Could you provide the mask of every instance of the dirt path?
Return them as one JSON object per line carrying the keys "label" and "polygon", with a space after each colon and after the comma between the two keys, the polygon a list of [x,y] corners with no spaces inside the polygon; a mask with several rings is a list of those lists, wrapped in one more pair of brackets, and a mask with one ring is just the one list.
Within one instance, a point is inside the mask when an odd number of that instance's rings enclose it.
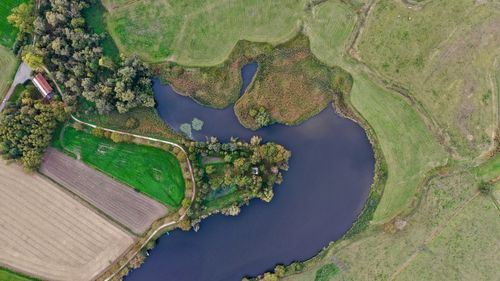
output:
{"label": "dirt path", "polygon": [[[156,142],[167,144],[178,148],[186,155],[186,159],[190,173],[193,189],[191,197],[191,203],[194,202],[195,197],[196,193],[196,184],[192,167],[191,163],[185,150],[182,146],[176,143],[169,141],[138,135],[116,130],[105,128],[100,127],[90,123],[85,122],[79,119],[72,115],[71,118],[76,122],[81,124],[92,128],[96,128],[113,133],[118,133],[124,135],[131,136],[135,138]],[[187,207],[177,220],[173,220],[165,223],[161,225],[147,237],[136,251],[123,264],[113,273],[106,278],[105,281],[111,280],[115,275],[128,265],[141,250],[159,233],[165,229],[182,221],[186,216],[189,209]]]}

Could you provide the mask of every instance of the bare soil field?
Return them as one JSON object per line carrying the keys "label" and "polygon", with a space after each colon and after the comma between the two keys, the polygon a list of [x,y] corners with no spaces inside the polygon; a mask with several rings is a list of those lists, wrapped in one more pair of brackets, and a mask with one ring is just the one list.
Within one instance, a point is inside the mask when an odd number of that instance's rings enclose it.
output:
{"label": "bare soil field", "polygon": [[94,278],[133,244],[134,239],[121,229],[108,221],[82,203],[61,189],[49,180],[37,174],[26,175],[16,164],[8,165],[1,160],[0,168],[0,265],[41,279],[52,280],[90,280]]}
{"label": "bare soil field", "polygon": [[129,187],[94,169],[86,165],[80,161],[72,158],[54,149],[49,149],[46,154],[40,170],[44,174],[65,187],[118,222],[137,234],[142,234],[148,229],[154,221],[166,215],[167,211],[165,206],[135,191]]}

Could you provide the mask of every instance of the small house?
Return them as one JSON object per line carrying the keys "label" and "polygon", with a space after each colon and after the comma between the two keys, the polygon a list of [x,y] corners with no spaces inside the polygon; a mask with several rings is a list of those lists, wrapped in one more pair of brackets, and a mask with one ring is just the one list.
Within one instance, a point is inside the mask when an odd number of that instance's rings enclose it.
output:
{"label": "small house", "polygon": [[252,167],[252,174],[255,175],[259,175],[259,171],[258,167]]}
{"label": "small house", "polygon": [[39,73],[39,74],[36,75],[32,80],[35,86],[39,91],[45,99],[50,100],[52,97],[53,90],[52,88],[47,81],[43,76],[43,75]]}

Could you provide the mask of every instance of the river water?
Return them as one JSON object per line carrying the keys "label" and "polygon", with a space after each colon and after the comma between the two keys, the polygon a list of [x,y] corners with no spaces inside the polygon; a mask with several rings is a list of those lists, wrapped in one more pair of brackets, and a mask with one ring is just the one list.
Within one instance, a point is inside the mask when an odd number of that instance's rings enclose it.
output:
{"label": "river water", "polygon": [[[200,105],[189,98],[178,95],[168,86],[155,81],[154,89],[158,112],[163,120],[171,127],[177,130],[182,123],[189,123],[195,118],[203,120],[204,124],[202,131],[193,131],[193,137],[201,141],[207,136],[216,136],[221,140],[227,140],[234,135],[247,140],[254,135],[260,135],[264,141],[273,141],[283,145],[292,151],[289,171],[284,173],[284,183],[275,187],[275,196],[271,203],[254,200],[236,217],[216,215],[202,221],[200,230],[195,232],[174,231],[161,237],[141,268],[131,272],[126,281],[160,280],[185,281],[234,281],[246,276],[255,276],[273,268],[277,264],[286,264],[311,258],[330,242],[341,238],[351,226],[361,211],[367,199],[373,176],[374,155],[366,134],[358,124],[337,116],[331,106],[299,126],[272,125],[254,132],[246,129],[239,124],[232,107],[221,110],[213,109]],[[253,62],[242,69],[243,82],[242,93],[250,83],[258,67]]]}

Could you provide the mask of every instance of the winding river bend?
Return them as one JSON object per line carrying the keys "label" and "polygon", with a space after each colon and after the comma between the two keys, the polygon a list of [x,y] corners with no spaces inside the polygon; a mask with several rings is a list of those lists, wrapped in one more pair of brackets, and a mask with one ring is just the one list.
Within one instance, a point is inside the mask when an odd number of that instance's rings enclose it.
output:
{"label": "winding river bend", "polygon": [[[373,176],[374,158],[372,149],[365,133],[360,126],[351,121],[337,116],[331,106],[316,116],[298,126],[273,125],[254,132],[246,129],[239,124],[232,107],[221,110],[201,106],[189,98],[178,95],[168,86],[155,81],[154,90],[160,116],[171,127],[178,130],[181,124],[191,122],[195,117],[204,121],[203,129],[199,132],[193,131],[193,137],[198,140],[204,140],[206,136],[216,136],[221,140],[228,140],[232,135],[248,140],[254,135],[259,135],[266,141],[272,141],[282,144],[292,151],[289,171],[284,174],[284,182],[275,188],[275,197],[270,204],[254,199],[237,217],[213,216],[203,221],[198,232],[175,231],[161,237],[141,268],[132,271],[126,280],[131,281],[156,280],[169,281],[236,281],[245,276],[255,276],[273,268],[277,264],[286,264],[311,258],[331,241],[339,239],[351,226],[362,209],[368,196]],[[257,69],[257,65],[253,63],[242,68],[243,82],[242,93],[246,89]]]}

